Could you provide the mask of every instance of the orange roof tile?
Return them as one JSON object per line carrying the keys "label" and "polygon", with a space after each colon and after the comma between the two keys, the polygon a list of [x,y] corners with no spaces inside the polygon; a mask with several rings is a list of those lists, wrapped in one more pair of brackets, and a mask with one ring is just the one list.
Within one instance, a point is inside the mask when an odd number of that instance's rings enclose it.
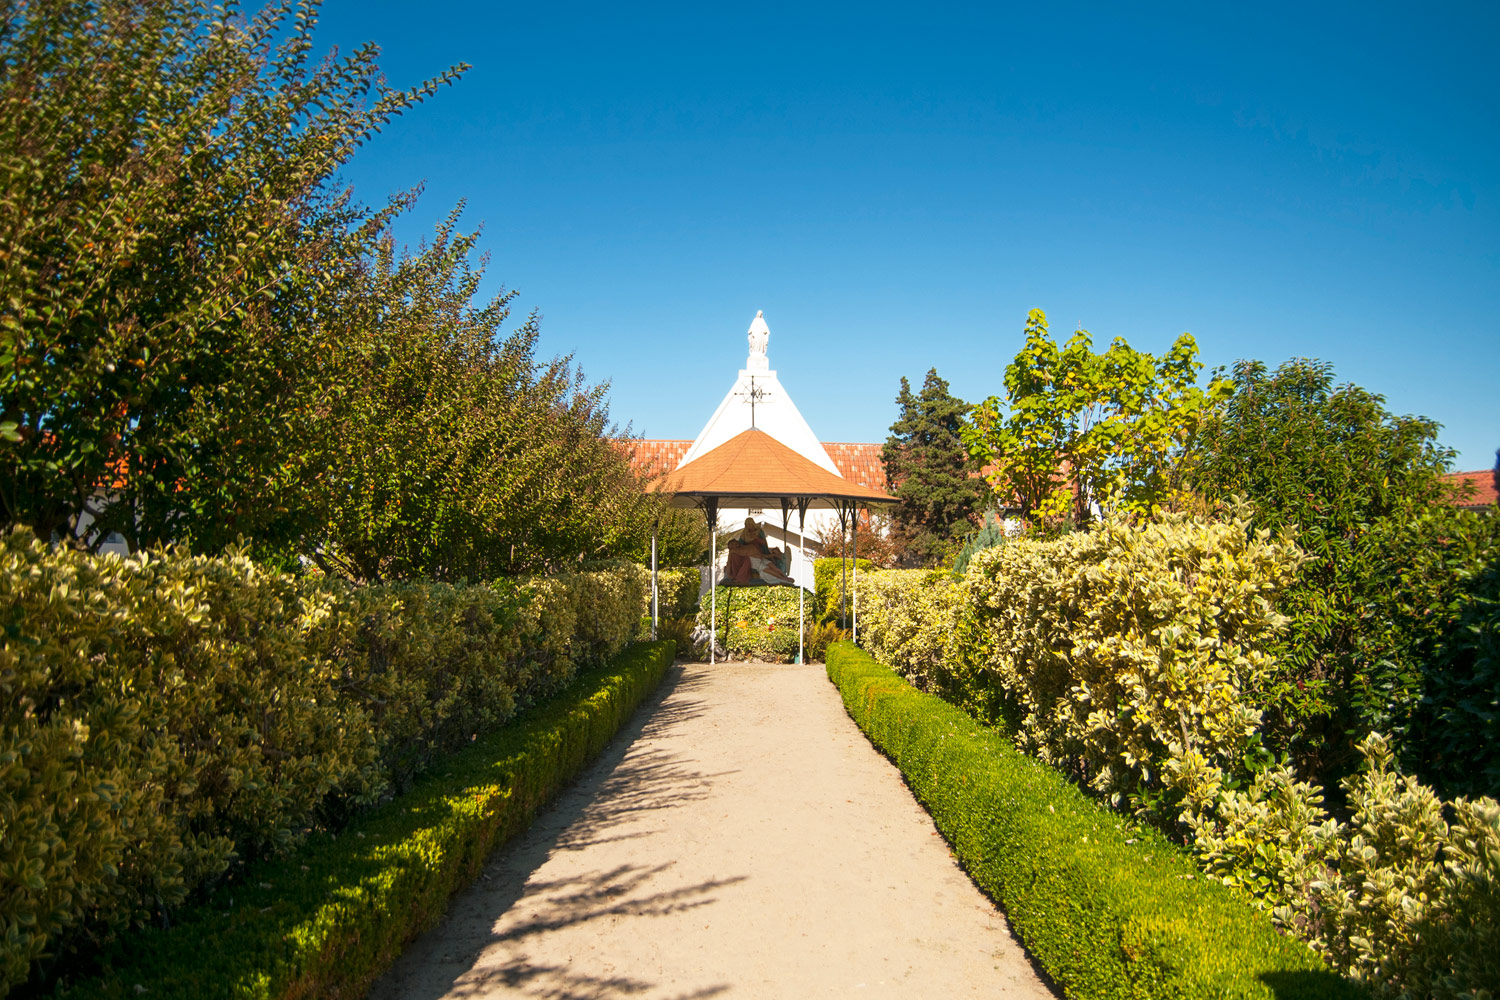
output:
{"label": "orange roof tile", "polygon": [[648,470],[656,472],[669,472],[675,469],[692,444],[692,440],[655,439],[657,440],[634,440],[623,442],[629,448],[631,465],[638,470]]}
{"label": "orange roof tile", "polygon": [[[880,444],[848,443],[824,443],[825,449],[845,479],[883,492],[887,487]],[[631,462],[637,468],[644,468],[654,461],[656,470],[667,471],[675,469],[692,444],[692,440],[652,439],[626,442],[632,450]]]}
{"label": "orange roof tile", "polygon": [[833,442],[824,444],[825,449],[845,479],[885,492],[888,487],[882,456],[882,445],[870,443],[845,443]]}
{"label": "orange roof tile", "polygon": [[[1477,509],[1495,505],[1498,501],[1493,470],[1486,469],[1473,471],[1451,473],[1442,477],[1449,490],[1449,500],[1453,505],[1471,509]],[[1459,491],[1465,483],[1473,487],[1469,497],[1459,497]]]}
{"label": "orange roof tile", "polygon": [[683,497],[722,497],[761,502],[793,497],[805,497],[823,500],[842,500],[895,502],[883,492],[834,475],[762,431],[749,429],[676,470],[651,488]]}

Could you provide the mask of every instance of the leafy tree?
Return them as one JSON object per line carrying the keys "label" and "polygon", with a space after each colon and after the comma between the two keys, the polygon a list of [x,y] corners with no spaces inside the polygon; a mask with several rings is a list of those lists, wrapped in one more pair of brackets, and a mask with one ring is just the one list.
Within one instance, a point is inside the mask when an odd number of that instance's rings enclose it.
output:
{"label": "leafy tree", "polygon": [[589,386],[567,357],[543,361],[535,357],[539,331],[534,315],[507,337],[502,332],[515,293],[502,291],[486,303],[474,304],[483,269],[470,264],[478,235],[458,233],[455,212],[421,252],[398,259],[389,238],[381,245],[339,314],[344,336],[325,371],[326,383],[338,387],[329,404],[315,507],[320,521],[303,546],[327,570],[363,580],[402,578],[479,579],[548,569],[570,561],[603,557],[646,539],[660,502],[646,494],[609,422],[605,384]]}
{"label": "leafy tree", "polygon": [[1025,345],[1005,371],[1006,399],[992,396],[973,407],[962,431],[963,440],[1005,505],[1019,507],[1025,520],[1045,524],[1066,520],[1078,525],[1088,522],[1092,506],[1146,516],[1173,503],[1181,489],[1184,461],[1206,413],[1231,392],[1228,381],[1215,377],[1204,390],[1198,386],[1197,344],[1190,334],[1181,334],[1162,358],[1136,350],[1117,337],[1103,353],[1094,352],[1090,333],[1079,329],[1060,349],[1050,336],[1044,312],[1031,310],[1025,330]]}
{"label": "leafy tree", "polygon": [[19,523],[87,549],[119,531],[133,547],[180,541],[211,552],[242,536],[258,558],[291,565],[304,557],[354,579],[475,578],[538,570],[640,546],[660,506],[629,467],[608,419],[604,385],[589,386],[568,358],[539,361],[536,317],[505,336],[511,294],[475,303],[482,268],[470,266],[476,237],[458,233],[456,212],[416,254],[396,254],[388,225],[412,195],[367,212],[334,187],[335,171],[391,117],[458,75],[455,69],[409,92],[384,88],[369,45],[343,59],[309,63],[317,4],[280,0],[253,17],[189,1],[41,0],[9,8],[0,25],[0,457],[0,526]]}
{"label": "leafy tree", "polygon": [[88,547],[116,530],[136,545],[182,539],[210,547],[237,535],[295,537],[310,472],[306,444],[323,403],[323,387],[303,377],[308,359],[329,350],[339,331],[327,318],[331,292],[342,286],[397,204],[367,213],[331,186],[335,173],[361,143],[397,114],[457,77],[459,67],[408,91],[385,88],[370,44],[341,59],[309,62],[316,5],[280,0],[252,17],[192,0],[27,0],[0,14],[0,428],[0,520]]}
{"label": "leafy tree", "polygon": [[968,405],[950,393],[948,383],[939,377],[935,368],[928,371],[920,394],[913,395],[908,380],[903,376],[897,402],[901,410],[882,449],[883,464],[892,493],[901,501],[892,518],[903,562],[932,567],[952,556],[957,540],[971,531],[988,492],[982,481],[970,473],[975,468],[959,434]]}
{"label": "leafy tree", "polygon": [[1257,528],[1294,528],[1311,559],[1283,598],[1282,611],[1291,618],[1279,670],[1261,698],[1267,707],[1265,730],[1271,749],[1290,753],[1328,789],[1359,762],[1354,744],[1372,729],[1388,734],[1402,750],[1423,689],[1423,659],[1418,650],[1433,637],[1432,609],[1456,580],[1445,559],[1427,560],[1448,529],[1434,513],[1444,496],[1441,478],[1453,453],[1436,442],[1437,424],[1428,418],[1390,415],[1382,397],[1353,385],[1335,386],[1331,364],[1294,358],[1271,372],[1259,361],[1242,361],[1234,367],[1235,393],[1200,436],[1201,458],[1191,474],[1192,484],[1212,501],[1240,494],[1255,503]]}
{"label": "leafy tree", "polygon": [[841,558],[853,560],[856,550],[860,560],[869,562],[878,569],[895,568],[903,555],[896,529],[887,515],[860,510],[850,524],[841,529],[839,521],[831,519],[815,530],[812,536],[824,558]]}

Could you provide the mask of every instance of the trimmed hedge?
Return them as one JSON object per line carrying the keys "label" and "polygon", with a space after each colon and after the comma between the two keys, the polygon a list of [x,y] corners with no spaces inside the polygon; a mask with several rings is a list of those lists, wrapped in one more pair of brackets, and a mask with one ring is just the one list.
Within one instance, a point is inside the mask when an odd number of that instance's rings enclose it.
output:
{"label": "trimmed hedge", "polygon": [[1203,789],[1202,770],[1188,770],[1185,761],[1203,762],[1209,774],[1239,777],[1261,717],[1255,701],[1274,663],[1266,651],[1282,622],[1272,604],[1304,558],[1291,540],[1252,530],[1245,520],[1206,521],[1167,515],[1140,525],[1112,522],[1050,540],[1018,538],[977,555],[961,579],[913,573],[876,573],[860,579],[863,637],[876,658],[990,723],[1004,717],[1021,749],[1063,770],[1115,804],[1175,820],[1179,802]]}
{"label": "trimmed hedge", "polygon": [[852,644],[830,646],[826,668],[852,718],[879,749],[894,761],[977,885],[1005,909],[1011,925],[1028,950],[1070,999],[1173,998],[1188,1000],[1337,1000],[1364,997],[1362,990],[1330,971],[1308,946],[1275,932],[1270,919],[1197,871],[1191,858],[1156,832],[1110,812],[1050,768],[1017,752],[1005,739],[941,699],[921,693]]}
{"label": "trimmed hedge", "polygon": [[438,922],[451,895],[474,878],[493,849],[528,826],[538,809],[600,752],[661,679],[676,654],[672,642],[635,645],[606,666],[584,673],[552,700],[447,759],[405,795],[364,815],[337,836],[317,835],[291,856],[253,866],[234,882],[219,889],[206,904],[181,915],[171,930],[149,929],[122,939],[106,957],[110,973],[59,991],[66,1000],[133,1000],[137,996],[207,1000],[214,998],[359,998],[412,937]]}
{"label": "trimmed hedge", "polygon": [[435,758],[460,747],[571,680],[579,667],[602,662],[622,649],[644,608],[647,574],[633,566],[480,586],[402,584],[355,587],[333,579],[274,574],[239,554],[210,557],[179,553],[96,557],[44,545],[24,531],[0,538],[0,996],[29,978],[44,979],[78,952],[93,953],[119,931],[159,919],[224,877],[234,864],[292,849],[310,830],[335,828],[354,812],[402,790]]}

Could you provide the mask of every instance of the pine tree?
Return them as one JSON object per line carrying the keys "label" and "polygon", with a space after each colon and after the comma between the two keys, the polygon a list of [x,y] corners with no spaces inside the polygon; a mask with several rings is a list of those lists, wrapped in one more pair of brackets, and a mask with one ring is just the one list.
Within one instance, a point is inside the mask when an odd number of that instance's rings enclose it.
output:
{"label": "pine tree", "polygon": [[951,556],[961,538],[971,531],[988,494],[983,480],[970,474],[974,467],[958,430],[969,405],[950,394],[948,383],[939,377],[935,368],[928,371],[920,394],[914,395],[907,379],[903,376],[897,402],[901,411],[881,452],[889,485],[900,503],[893,516],[894,528],[904,550],[903,563],[933,567]]}

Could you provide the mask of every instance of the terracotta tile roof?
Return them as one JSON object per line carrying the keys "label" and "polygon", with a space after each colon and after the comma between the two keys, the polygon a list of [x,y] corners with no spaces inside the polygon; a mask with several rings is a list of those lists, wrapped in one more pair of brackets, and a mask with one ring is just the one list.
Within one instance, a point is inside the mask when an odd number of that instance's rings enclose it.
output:
{"label": "terracotta tile roof", "polygon": [[[825,443],[824,447],[844,478],[856,483],[882,492],[886,492],[886,482],[880,444],[846,443]],[[667,471],[675,469],[692,444],[691,440],[656,439],[632,441],[632,464],[639,469],[654,461],[658,470]]]}
{"label": "terracotta tile roof", "polygon": [[[1446,475],[1442,478],[1450,490],[1450,500],[1454,505],[1472,509],[1476,509],[1494,505],[1498,502],[1493,470],[1487,469],[1465,472],[1457,472]],[[1465,498],[1457,496],[1458,490],[1466,482],[1473,487],[1471,494]]]}
{"label": "terracotta tile roof", "polygon": [[887,488],[885,471],[881,455],[882,445],[869,443],[834,443],[824,443],[824,448],[845,478],[862,485],[885,492]]}
{"label": "terracotta tile roof", "polygon": [[631,450],[631,465],[639,469],[650,467],[655,472],[668,472],[675,469],[692,444],[691,440],[656,439],[658,440],[637,440],[624,442]]}
{"label": "terracotta tile roof", "polygon": [[763,431],[747,429],[728,441],[676,470],[653,488],[678,494],[679,499],[692,496],[754,499],[762,503],[788,496],[804,496],[831,500],[892,501],[884,492],[835,475],[804,457]]}

